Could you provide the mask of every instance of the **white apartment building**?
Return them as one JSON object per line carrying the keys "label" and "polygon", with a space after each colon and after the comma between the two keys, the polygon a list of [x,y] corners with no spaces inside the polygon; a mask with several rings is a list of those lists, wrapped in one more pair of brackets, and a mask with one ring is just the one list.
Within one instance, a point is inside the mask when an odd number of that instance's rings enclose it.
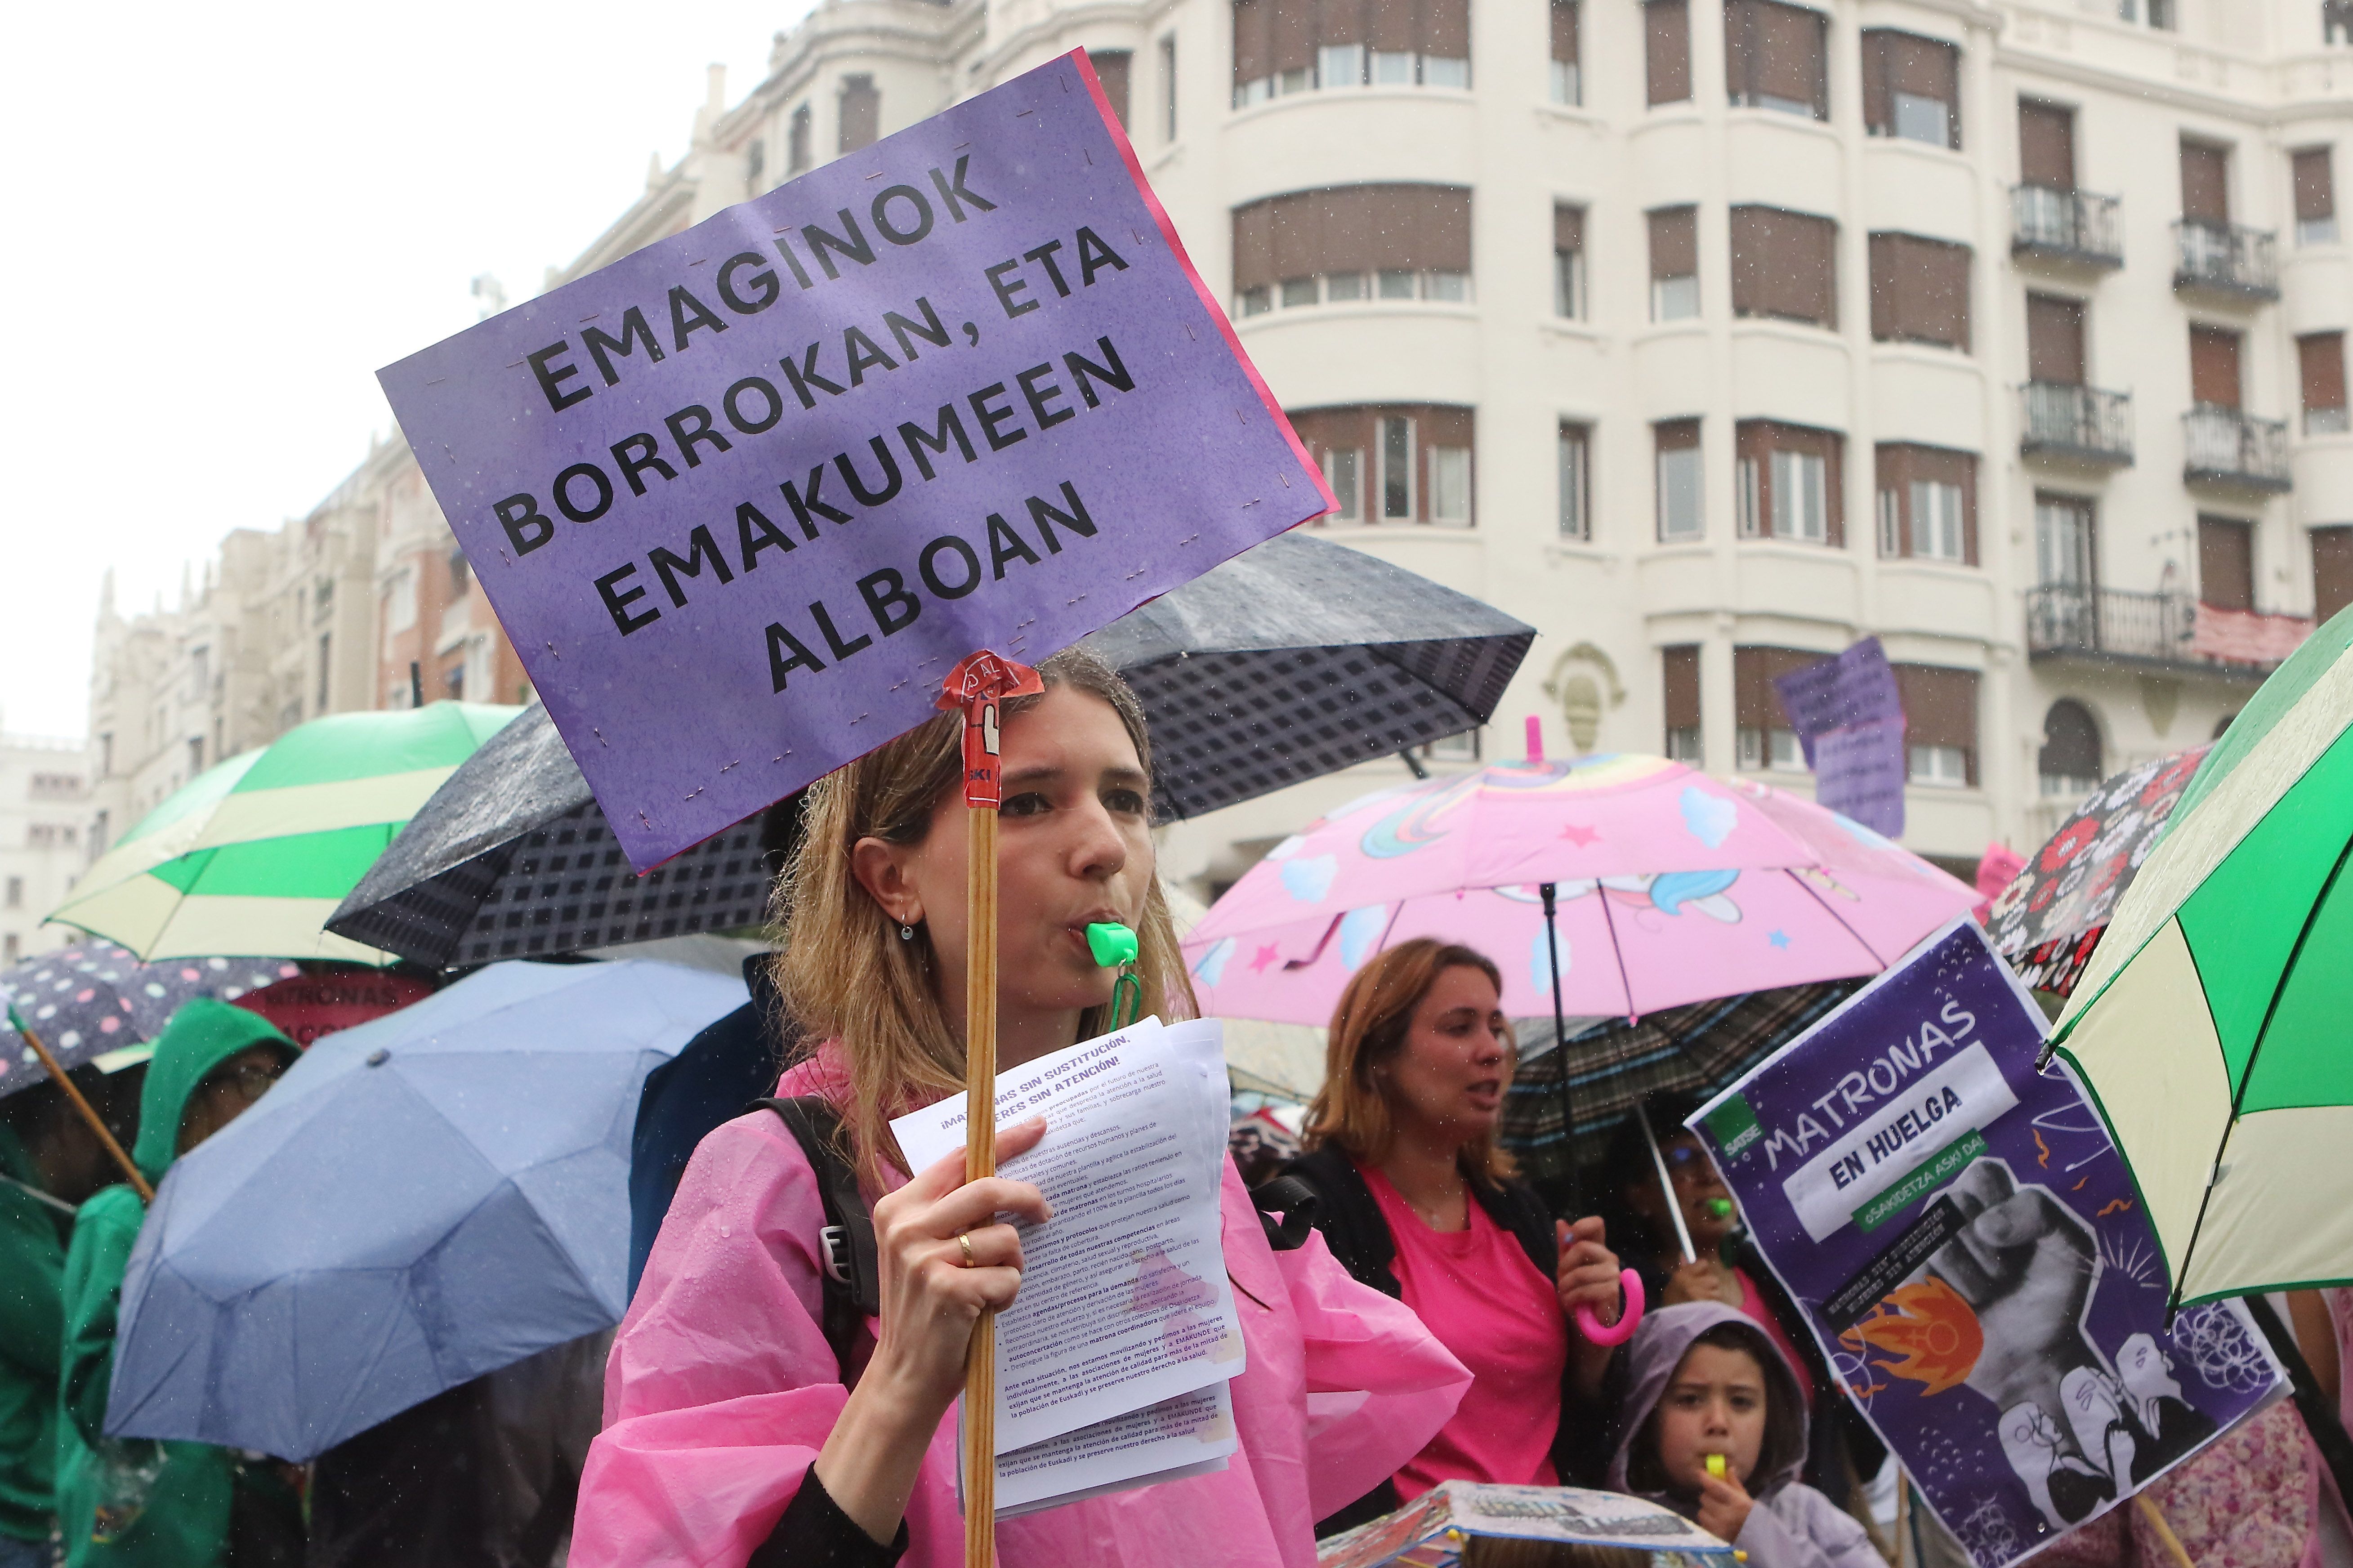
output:
{"label": "white apartment building", "polygon": [[81,741],[0,733],[0,965],[70,943],[76,932],[39,924],[47,910],[62,900],[86,863],[83,848],[89,787],[89,759]]}
{"label": "white apartment building", "polygon": [[[1516,756],[1525,717],[1540,717],[1550,755],[1641,749],[1810,787],[1769,678],[1875,633],[1897,665],[1911,729],[1906,841],[1961,869],[1995,839],[2030,848],[2101,773],[2210,739],[2311,624],[2353,599],[2353,436],[2347,432],[2343,333],[2353,321],[2353,262],[2336,219],[2333,168],[2353,123],[2353,5],[2338,0],[829,0],[775,45],[769,77],[732,107],[715,69],[691,150],[565,274],[574,277],[1077,46],[1087,47],[1188,250],[1344,500],[1327,532],[1505,608],[1544,633],[1482,744]],[[1405,769],[1379,763],[1171,829],[1169,869],[1214,891],[1278,834]]]}

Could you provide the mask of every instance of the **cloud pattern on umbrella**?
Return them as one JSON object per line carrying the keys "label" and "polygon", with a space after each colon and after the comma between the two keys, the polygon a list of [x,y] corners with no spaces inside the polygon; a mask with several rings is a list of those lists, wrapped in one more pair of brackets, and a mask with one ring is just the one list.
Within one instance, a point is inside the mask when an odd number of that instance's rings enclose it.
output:
{"label": "cloud pattern on umbrella", "polygon": [[1843,816],[1747,781],[1716,781],[1662,758],[1623,755],[1504,765],[1365,797],[1283,842],[1221,899],[1185,943],[1187,961],[1206,1005],[1218,1015],[1307,1023],[1326,1020],[1342,986],[1372,952],[1416,936],[1466,942],[1493,955],[1504,971],[1505,1011],[1521,1016],[1551,1013],[1553,948],[1541,910],[1540,883],[1555,883],[1564,1012],[1587,1016],[1635,1015],[1716,996],[1874,973],[1976,900],[1976,892]]}
{"label": "cloud pattern on umbrella", "polygon": [[[182,1004],[203,995],[231,1001],[300,972],[291,963],[214,957],[142,963],[126,949],[104,939],[95,939],[28,959],[0,972],[0,995],[5,995],[68,1071],[106,1054],[150,1040]],[[0,1098],[46,1079],[46,1070],[5,1014],[0,1012]]]}

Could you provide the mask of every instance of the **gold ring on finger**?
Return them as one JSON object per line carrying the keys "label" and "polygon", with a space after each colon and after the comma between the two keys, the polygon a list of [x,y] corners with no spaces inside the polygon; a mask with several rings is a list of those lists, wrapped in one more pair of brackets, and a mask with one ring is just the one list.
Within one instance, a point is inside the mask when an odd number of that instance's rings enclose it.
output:
{"label": "gold ring on finger", "polygon": [[957,1239],[962,1254],[963,1267],[969,1268],[976,1266],[976,1261],[968,1234],[959,1233]]}

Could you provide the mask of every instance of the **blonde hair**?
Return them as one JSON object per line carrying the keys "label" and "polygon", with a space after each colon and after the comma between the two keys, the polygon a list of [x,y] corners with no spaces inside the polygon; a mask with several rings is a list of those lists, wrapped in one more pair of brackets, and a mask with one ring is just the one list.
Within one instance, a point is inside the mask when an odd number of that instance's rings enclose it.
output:
{"label": "blonde hair", "polygon": [[[881,1184],[884,1161],[904,1169],[904,1158],[887,1125],[893,1116],[965,1089],[965,1053],[939,1002],[929,928],[907,941],[851,871],[851,848],[865,837],[905,846],[922,842],[962,779],[961,715],[946,711],[820,780],[807,792],[804,837],[780,877],[774,907],[773,973],[786,1009],[808,1040],[839,1040],[847,1070],[848,1103],[840,1106],[850,1157],[867,1182]],[[1198,1009],[1157,875],[1154,876],[1137,931],[1143,1015],[1190,1018]],[[1038,668],[1049,689],[1062,685],[1101,699],[1117,713],[1148,776],[1152,763],[1145,711],[1130,687],[1100,658],[1075,647],[1052,656]],[[1108,1004],[1082,1014],[1078,1039],[1110,1029]],[[1008,721],[1042,700],[1035,696],[1006,701],[1002,716]]]}
{"label": "blonde hair", "polygon": [[[1336,1006],[1328,1030],[1325,1081],[1309,1109],[1303,1142],[1310,1151],[1332,1143],[1363,1163],[1377,1164],[1388,1155],[1395,1135],[1393,1108],[1374,1070],[1402,1051],[1415,1011],[1442,973],[1458,966],[1477,969],[1501,990],[1500,971],[1491,959],[1470,947],[1418,937],[1380,952],[1351,978]],[[1492,1131],[1464,1143],[1458,1157],[1465,1174],[1496,1184],[1512,1177],[1517,1169],[1510,1154],[1495,1144]]]}

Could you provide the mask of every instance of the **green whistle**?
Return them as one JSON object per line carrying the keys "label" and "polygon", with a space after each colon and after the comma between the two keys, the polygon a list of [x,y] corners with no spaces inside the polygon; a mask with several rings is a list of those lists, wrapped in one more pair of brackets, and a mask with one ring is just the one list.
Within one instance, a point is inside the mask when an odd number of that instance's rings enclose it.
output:
{"label": "green whistle", "polygon": [[1138,955],[1138,945],[1135,932],[1126,925],[1115,922],[1096,922],[1085,927],[1085,935],[1094,962],[1101,967],[1110,968],[1136,962]]}
{"label": "green whistle", "polygon": [[1733,1213],[1734,1205],[1730,1199],[1723,1197],[1708,1199],[1705,1206],[1712,1216],[1719,1219],[1729,1218]]}

